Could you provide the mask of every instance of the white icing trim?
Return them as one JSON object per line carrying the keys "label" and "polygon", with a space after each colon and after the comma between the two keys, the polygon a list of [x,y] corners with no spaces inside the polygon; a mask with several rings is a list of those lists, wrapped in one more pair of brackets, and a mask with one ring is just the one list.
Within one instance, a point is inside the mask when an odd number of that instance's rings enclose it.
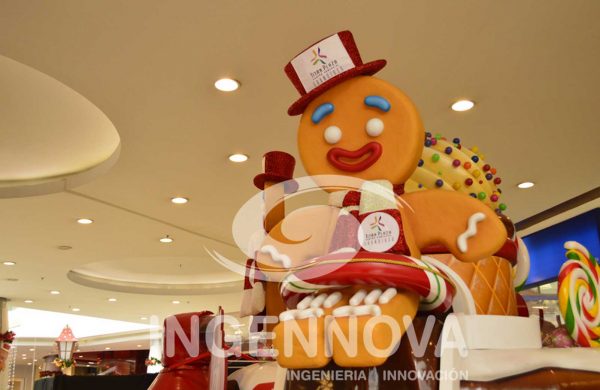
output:
{"label": "white icing trim", "polygon": [[364,300],[364,304],[371,305],[376,303],[380,297],[382,293],[382,289],[374,289],[368,293]]}
{"label": "white icing trim", "polygon": [[[544,367],[562,367],[564,362],[556,361],[557,366],[547,365],[543,358],[548,350],[542,349],[538,316],[529,317],[484,315],[468,315],[452,313],[446,319],[442,330],[441,345],[440,372],[445,373],[457,373],[466,374],[463,380],[487,381],[530,371]],[[460,389],[460,379],[449,375],[441,375],[439,390]],[[461,338],[464,340],[462,345],[458,342]]]}
{"label": "white icing trim", "polygon": [[328,296],[328,294],[324,293],[323,293],[314,298],[310,304],[310,307],[313,308],[317,308],[321,307]]}
{"label": "white icing trim", "polygon": [[379,303],[382,304],[386,304],[390,302],[397,294],[397,292],[396,288],[388,288],[379,298]]}
{"label": "white icing trim", "polygon": [[467,252],[468,249],[467,240],[477,234],[477,224],[482,221],[486,219],[486,215],[481,212],[477,212],[470,216],[468,222],[468,226],[467,230],[458,236],[457,241],[457,245],[459,250],[463,253]]}
{"label": "white icing trim", "polygon": [[526,282],[530,272],[530,259],[527,247],[522,239],[518,236],[516,237],[518,246],[517,255],[517,262],[515,271],[515,275],[513,283],[515,288],[521,287]]}
{"label": "white icing trim", "polygon": [[335,309],[332,313],[333,317],[338,317],[361,316],[366,315],[377,316],[381,316],[381,308],[377,305],[363,305],[359,306],[343,306]]}
{"label": "white icing trim", "polygon": [[291,260],[288,256],[284,254],[280,254],[278,250],[272,245],[265,245],[260,249],[260,253],[265,254],[269,254],[271,257],[273,261],[282,263],[283,267],[286,268],[290,268],[292,264]]}
{"label": "white icing trim", "polygon": [[319,308],[309,308],[302,310],[288,310],[281,313],[280,312],[279,319],[281,322],[291,320],[299,320],[314,317],[318,318],[324,315],[323,309]]}
{"label": "white icing trim", "polygon": [[323,305],[326,308],[330,308],[332,307],[340,301],[343,295],[339,292],[334,292],[328,296]]}
{"label": "white icing trim", "polygon": [[361,303],[362,303],[367,294],[367,292],[363,289],[361,289],[353,295],[353,296],[349,301],[350,305],[353,306],[357,306]]}
{"label": "white icing trim", "polygon": [[315,296],[309,295],[308,295],[300,301],[297,305],[297,309],[302,310],[306,309],[311,306],[310,305],[314,297]]}

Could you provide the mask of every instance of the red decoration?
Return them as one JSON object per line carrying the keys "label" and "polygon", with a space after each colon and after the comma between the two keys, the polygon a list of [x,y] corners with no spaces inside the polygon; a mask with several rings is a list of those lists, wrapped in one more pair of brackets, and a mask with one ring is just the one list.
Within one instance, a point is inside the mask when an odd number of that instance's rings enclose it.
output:
{"label": "red decoration", "polygon": [[298,190],[298,183],[292,179],[295,166],[295,158],[286,152],[278,151],[272,151],[265,154],[263,158],[265,172],[258,175],[254,178],[254,185],[261,190],[264,190],[265,181],[277,182],[276,183],[284,182],[286,193],[292,193]]}
{"label": "red decoration", "polygon": [[[368,168],[372,165],[379,159],[383,152],[381,144],[377,142],[371,142],[366,144],[362,147],[356,150],[352,151],[337,147],[330,149],[327,155],[328,161],[335,167],[343,171],[352,172],[359,172]],[[358,159],[366,155],[370,155],[367,158],[353,164],[342,161],[340,158]]]}

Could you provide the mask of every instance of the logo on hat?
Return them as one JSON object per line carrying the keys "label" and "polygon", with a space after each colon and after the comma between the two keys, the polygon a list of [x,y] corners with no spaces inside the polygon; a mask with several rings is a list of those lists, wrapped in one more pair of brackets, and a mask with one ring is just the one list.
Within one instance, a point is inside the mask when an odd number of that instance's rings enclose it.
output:
{"label": "logo on hat", "polygon": [[288,114],[293,115],[301,114],[309,103],[315,98],[330,88],[352,77],[363,75],[373,75],[385,66],[386,60],[378,60],[364,64],[350,31],[343,31],[326,38],[314,44],[299,54],[286,65],[285,72],[301,96],[288,110]]}
{"label": "logo on hat", "polygon": [[386,213],[382,212],[376,212],[367,216],[360,225],[358,235],[359,242],[362,248],[371,252],[385,252],[392,248],[398,241],[400,234],[400,229],[398,223],[393,217]]}
{"label": "logo on hat", "polygon": [[327,58],[327,56],[322,54],[321,53],[321,49],[322,48],[318,47],[316,52],[313,48],[313,54],[314,56],[312,60],[313,61],[313,65],[317,65],[320,63],[324,65],[326,64],[324,60],[322,60]]}

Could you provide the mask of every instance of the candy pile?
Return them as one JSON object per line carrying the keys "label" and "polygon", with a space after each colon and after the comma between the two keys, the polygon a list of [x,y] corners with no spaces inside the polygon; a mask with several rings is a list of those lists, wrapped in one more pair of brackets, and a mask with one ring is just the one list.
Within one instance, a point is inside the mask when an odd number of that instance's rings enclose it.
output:
{"label": "candy pile", "polygon": [[469,149],[462,146],[459,137],[450,141],[439,134],[433,135],[427,131],[423,152],[417,168],[405,185],[405,191],[410,192],[425,189],[433,189],[437,188],[460,191],[482,201],[498,212],[506,210],[506,205],[500,202],[501,191],[498,187],[502,180],[496,174],[496,169],[484,161],[484,157],[476,147]]}
{"label": "candy pile", "polygon": [[574,241],[570,241],[565,243],[567,261],[561,267],[558,278],[558,295],[560,311],[564,318],[566,327],[572,338],[582,347],[600,347],[600,267],[597,261],[584,246]]}

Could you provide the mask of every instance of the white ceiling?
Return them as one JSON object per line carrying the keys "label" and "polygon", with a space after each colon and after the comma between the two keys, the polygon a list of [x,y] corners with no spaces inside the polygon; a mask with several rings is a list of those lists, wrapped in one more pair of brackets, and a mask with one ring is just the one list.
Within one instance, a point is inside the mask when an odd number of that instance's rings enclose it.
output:
{"label": "white ceiling", "polygon": [[[152,277],[166,280],[192,274],[203,280],[235,281],[240,277],[222,269],[206,255],[205,246],[243,262],[243,255],[232,246],[231,222],[238,208],[256,192],[251,180],[261,169],[261,155],[268,150],[286,150],[296,155],[295,130],[299,118],[286,116],[287,108],[298,96],[281,69],[297,52],[318,39],[342,29],[352,30],[365,60],[386,58],[389,65],[378,75],[401,87],[418,104],[427,130],[461,138],[466,146],[478,145],[500,174],[509,216],[518,221],[598,186],[598,169],[600,78],[599,1],[402,1],[349,2],[345,1],[190,1],[168,2],[156,0],[102,1],[65,0],[61,2],[0,0],[0,54],[43,72],[83,95],[106,115],[118,130],[121,140],[121,157],[111,171],[90,183],[62,193],[28,198],[0,199],[0,259],[17,261],[14,267],[0,267],[0,279],[17,278],[16,282],[0,280],[0,294],[20,306],[25,298],[36,301],[29,307],[66,312],[77,306],[83,314],[135,322],[142,316],[215,308],[221,303],[228,312],[237,310],[241,294],[236,290],[216,295],[158,296],[104,291],[78,285],[66,279],[68,270],[98,264],[136,264]],[[213,81],[226,75],[241,80],[242,89],[228,95],[213,89]],[[465,96],[479,103],[473,111],[459,114],[447,109],[452,101]],[[235,166],[225,158],[235,152],[248,153],[250,161]],[[518,191],[515,184],[526,179],[538,183],[532,190]],[[169,203],[170,196],[189,196],[190,204],[178,206]],[[97,221],[90,226],[77,225],[75,219],[86,216]],[[164,245],[157,240],[168,233],[176,242]],[[178,257],[195,266],[179,268]],[[57,249],[58,245],[73,246],[68,252]],[[61,296],[48,295],[51,289],[61,290]],[[171,266],[154,268],[158,260]],[[109,297],[119,298],[117,303],[106,302]]]}

